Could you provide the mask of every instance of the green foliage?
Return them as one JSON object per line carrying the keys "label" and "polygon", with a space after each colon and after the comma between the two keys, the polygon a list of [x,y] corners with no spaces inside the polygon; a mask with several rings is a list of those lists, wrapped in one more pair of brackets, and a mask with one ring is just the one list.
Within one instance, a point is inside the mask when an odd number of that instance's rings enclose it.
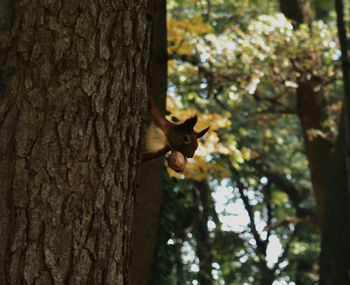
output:
{"label": "green foliage", "polygon": [[184,181],[179,181],[175,178],[170,178],[166,172],[164,175],[164,202],[161,210],[162,216],[161,214],[159,237],[157,253],[157,261],[155,275],[153,279],[153,284],[167,284],[171,285],[180,284],[185,284],[185,280],[190,280],[192,277],[188,267],[182,262],[182,251],[184,238],[183,231],[189,224],[194,211],[190,191],[191,188],[189,184]]}

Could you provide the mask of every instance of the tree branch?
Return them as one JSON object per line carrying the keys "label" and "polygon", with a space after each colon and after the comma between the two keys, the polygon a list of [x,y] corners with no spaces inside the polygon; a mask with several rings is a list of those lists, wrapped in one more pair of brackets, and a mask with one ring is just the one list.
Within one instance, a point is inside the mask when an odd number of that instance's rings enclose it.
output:
{"label": "tree branch", "polygon": [[[274,266],[273,270],[275,273],[278,268],[277,268],[284,259],[286,259],[287,256],[289,252],[290,248],[290,246],[293,241],[296,238],[297,234],[298,230],[299,232],[299,227],[297,226],[294,230],[292,234],[290,235],[288,240],[285,245],[284,250],[281,256],[279,256],[277,261],[275,265]],[[279,276],[282,272],[282,269],[280,273]]]}
{"label": "tree branch", "polygon": [[268,183],[263,187],[264,197],[266,205],[267,213],[267,226],[268,230],[267,231],[267,235],[266,240],[269,240],[270,235],[271,231],[269,228],[271,226],[272,220],[272,214],[271,195],[271,183],[269,180]]}
{"label": "tree branch", "polygon": [[226,159],[232,176],[232,178],[237,184],[238,189],[240,194],[240,198],[241,198],[244,204],[246,210],[248,214],[250,222],[250,226],[251,232],[255,240],[257,247],[257,248],[263,256],[266,256],[267,240],[262,240],[256,228],[256,226],[254,218],[254,211],[252,206],[250,205],[248,197],[245,195],[244,190],[245,188],[243,184],[240,180],[240,176],[238,171],[233,167],[231,162],[228,157],[225,156]]}
{"label": "tree branch", "polygon": [[309,210],[300,207],[301,201],[302,203],[302,198],[299,194],[299,193],[298,189],[294,186],[294,184],[284,177],[283,177],[279,174],[275,172],[264,169],[263,170],[263,166],[255,165],[256,169],[259,170],[260,173],[265,176],[280,189],[285,192],[288,196],[288,197],[296,211],[296,216],[299,218],[305,217],[312,216],[315,214]]}

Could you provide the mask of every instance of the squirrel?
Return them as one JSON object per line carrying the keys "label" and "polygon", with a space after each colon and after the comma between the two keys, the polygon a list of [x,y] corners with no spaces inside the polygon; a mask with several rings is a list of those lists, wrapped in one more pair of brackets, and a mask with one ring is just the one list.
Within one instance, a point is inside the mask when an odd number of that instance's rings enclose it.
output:
{"label": "squirrel", "polygon": [[[144,162],[158,157],[165,154],[169,151],[173,151],[174,156],[180,152],[185,157],[192,158],[198,146],[198,139],[205,135],[209,128],[208,127],[199,132],[194,131],[194,127],[197,122],[197,116],[191,117],[180,124],[176,124],[168,121],[165,117],[161,116],[152,97],[148,97],[148,109],[151,116],[152,122],[146,133],[146,138],[145,151],[142,155],[142,162]],[[181,169],[177,171],[181,172]]]}

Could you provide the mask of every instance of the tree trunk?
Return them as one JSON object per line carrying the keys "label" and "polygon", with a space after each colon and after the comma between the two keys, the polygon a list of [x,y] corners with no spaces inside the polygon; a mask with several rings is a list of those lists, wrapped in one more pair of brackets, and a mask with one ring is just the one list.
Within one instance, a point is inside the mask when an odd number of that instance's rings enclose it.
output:
{"label": "tree trunk", "polygon": [[212,242],[211,243],[208,226],[210,207],[214,205],[210,205],[210,189],[206,181],[200,181],[198,182],[194,182],[194,191],[195,197],[194,202],[196,206],[197,213],[196,214],[196,221],[193,233],[197,242],[196,250],[199,261],[199,266],[200,270],[198,273],[197,278],[200,285],[210,285],[214,284],[214,280],[212,274],[213,253]]}
{"label": "tree trunk", "polygon": [[345,132],[344,119],[340,127],[340,133],[338,139],[333,166],[331,172],[329,183],[329,190],[327,198],[326,209],[325,222],[323,226],[322,237],[322,249],[320,257],[320,285],[346,285],[350,284],[350,246],[349,242],[350,232],[350,212],[349,201],[350,197],[348,192],[349,182],[346,169],[345,152],[346,154]]}
{"label": "tree trunk", "polygon": [[327,186],[327,181],[329,173],[329,166],[332,160],[332,156],[333,144],[330,138],[319,135],[312,135],[312,131],[316,130],[326,134],[330,131],[324,126],[324,122],[328,119],[328,105],[325,92],[322,89],[316,92],[315,89],[319,88],[324,83],[313,76],[308,80],[301,79],[303,81],[298,82],[299,86],[297,89],[297,107],[298,115],[301,125],[306,155],[308,160],[313,190],[316,202],[316,210],[318,223],[321,227],[324,216],[324,209],[325,197],[328,189]]}
{"label": "tree trunk", "polygon": [[334,284],[341,285],[350,284],[350,246],[349,242],[350,236],[350,174],[350,108],[350,67],[349,63],[350,55],[350,47],[348,43],[344,14],[344,6],[342,0],[335,0],[338,23],[338,32],[342,53],[342,61],[344,88],[344,94],[343,115],[332,170],[329,177],[329,188],[328,195],[325,206],[326,212],[322,235],[322,249],[320,259],[320,285],[330,285]]}
{"label": "tree trunk", "polygon": [[[312,136],[312,131],[316,130],[324,134],[331,133],[324,123],[328,118],[328,105],[326,93],[323,87],[324,85],[323,79],[314,74],[314,70],[299,70],[301,75],[298,81],[297,96],[297,113],[301,124],[302,132],[306,154],[308,160],[312,184],[316,202],[316,207],[318,222],[321,226],[324,215],[324,203],[327,190],[327,179],[329,172],[329,166],[331,162],[333,146],[332,138],[322,136],[317,134]],[[292,20],[296,30],[301,23],[311,24],[311,14],[309,0],[280,0],[280,7],[285,16]],[[311,53],[303,56],[312,58],[315,66],[322,64],[319,58]],[[299,65],[303,64],[303,58],[296,59]]]}
{"label": "tree trunk", "polygon": [[0,284],[128,284],[134,185],[142,146],[141,141],[142,119],[146,107],[150,27],[150,1],[72,1],[13,1],[1,0],[0,43],[0,91],[0,215],[1,219],[0,238]]}
{"label": "tree trunk", "polygon": [[[133,243],[131,285],[146,285],[151,283],[155,264],[156,249],[158,237],[158,231],[160,219],[160,209],[162,202],[163,192],[162,180],[164,168],[164,158],[161,157],[142,164],[140,174],[135,200],[133,231]],[[152,27],[152,40],[150,88],[149,94],[154,98],[161,113],[165,114],[165,102],[167,86],[167,45],[166,22],[166,0],[155,0],[155,12]]]}
{"label": "tree trunk", "polygon": [[305,23],[309,25],[311,24],[311,13],[309,0],[280,0],[280,8],[281,10],[287,18],[291,19],[294,27],[297,28],[300,24]]}
{"label": "tree trunk", "polygon": [[[346,21],[344,13],[344,5],[343,0],[335,0],[335,5],[337,14],[337,18],[338,36],[340,44],[342,55],[341,59],[342,63],[343,80],[344,94],[344,110],[343,108],[344,116],[344,122],[345,144],[346,142],[345,153],[344,151],[346,161],[347,171],[346,173],[348,181],[350,181],[350,43],[349,39],[347,35],[349,31],[347,30],[350,26],[346,26]],[[350,186],[348,183],[348,194],[350,198]]]}

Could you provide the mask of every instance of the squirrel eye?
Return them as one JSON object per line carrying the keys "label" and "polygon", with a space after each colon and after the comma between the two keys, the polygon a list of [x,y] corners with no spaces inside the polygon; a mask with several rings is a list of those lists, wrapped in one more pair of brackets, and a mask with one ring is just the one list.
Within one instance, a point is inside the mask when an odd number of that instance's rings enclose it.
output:
{"label": "squirrel eye", "polygon": [[190,137],[187,135],[184,136],[184,141],[187,142],[191,141],[190,140]]}

